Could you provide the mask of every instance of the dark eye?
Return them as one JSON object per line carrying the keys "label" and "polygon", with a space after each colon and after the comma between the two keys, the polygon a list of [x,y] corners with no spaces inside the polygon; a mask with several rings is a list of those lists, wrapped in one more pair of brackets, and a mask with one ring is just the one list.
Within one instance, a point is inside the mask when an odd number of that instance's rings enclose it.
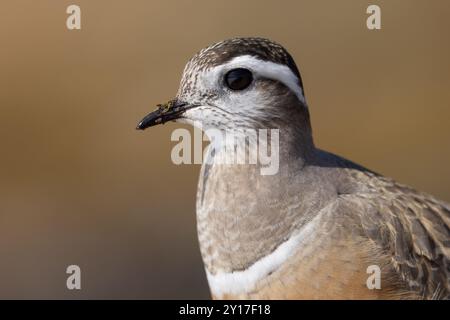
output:
{"label": "dark eye", "polygon": [[236,69],[230,70],[225,76],[225,82],[228,87],[233,90],[243,90],[245,89],[252,83],[253,79],[252,73],[248,70],[243,68],[238,68]]}

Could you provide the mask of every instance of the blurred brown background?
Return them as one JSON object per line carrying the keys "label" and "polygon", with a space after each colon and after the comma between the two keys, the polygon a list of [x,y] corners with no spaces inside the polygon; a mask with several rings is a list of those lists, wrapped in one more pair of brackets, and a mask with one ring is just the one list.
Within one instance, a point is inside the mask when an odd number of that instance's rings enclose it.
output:
{"label": "blurred brown background", "polygon": [[[323,148],[338,153],[382,173],[450,202],[450,125],[450,41],[450,2],[445,0],[351,1],[98,1],[77,0],[71,1],[20,1],[4,0],[0,5],[0,298],[210,298],[197,244],[195,221],[195,195],[199,166],[174,166],[170,159],[170,132],[179,125],[172,123],[143,132],[133,130],[138,121],[157,104],[175,95],[184,64],[194,52],[216,41],[235,36],[264,36],[280,42],[291,52],[301,70],[311,111],[316,144]],[[382,10],[382,31],[370,31],[365,27],[368,4],[379,4]],[[66,290],[66,266],[76,264],[82,268],[82,291]],[[66,27],[66,9],[69,4],[80,5],[82,13],[82,30],[69,31]]]}

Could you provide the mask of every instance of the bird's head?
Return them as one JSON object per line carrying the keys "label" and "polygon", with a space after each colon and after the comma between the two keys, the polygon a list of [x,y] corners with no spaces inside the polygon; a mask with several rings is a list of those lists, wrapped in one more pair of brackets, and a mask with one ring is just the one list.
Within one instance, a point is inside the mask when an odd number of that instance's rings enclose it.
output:
{"label": "bird's head", "polygon": [[176,98],[163,105],[159,105],[157,109],[142,119],[137,128],[142,129],[172,120],[195,125],[200,124],[204,130],[211,128],[224,130],[242,128],[256,128],[279,127],[297,119],[303,119],[304,123],[296,123],[300,126],[309,126],[309,117],[300,74],[294,61],[288,52],[281,46],[269,40],[260,38],[236,38],[217,43],[203,49],[191,58],[185,67],[178,92]]}

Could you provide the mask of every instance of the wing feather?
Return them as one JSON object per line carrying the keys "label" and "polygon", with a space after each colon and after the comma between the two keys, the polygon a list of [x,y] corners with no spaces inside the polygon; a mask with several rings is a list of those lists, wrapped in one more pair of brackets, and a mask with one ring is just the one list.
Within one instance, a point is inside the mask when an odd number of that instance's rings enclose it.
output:
{"label": "wing feather", "polygon": [[371,173],[367,173],[370,177],[372,191],[361,194],[353,194],[349,199],[357,206],[362,228],[366,236],[376,244],[384,254],[389,257],[394,268],[410,289],[417,292],[425,299],[450,299],[450,211],[448,205],[426,194],[397,183],[391,179],[383,177]]}

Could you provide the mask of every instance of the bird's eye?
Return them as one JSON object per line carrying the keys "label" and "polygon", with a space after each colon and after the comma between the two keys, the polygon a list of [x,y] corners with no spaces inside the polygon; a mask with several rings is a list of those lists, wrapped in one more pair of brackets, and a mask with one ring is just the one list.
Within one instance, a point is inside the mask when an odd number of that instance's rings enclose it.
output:
{"label": "bird's eye", "polygon": [[252,82],[253,81],[253,77],[252,73],[248,70],[243,68],[239,68],[231,70],[225,74],[225,82],[228,87],[232,90],[243,90],[247,88]]}

